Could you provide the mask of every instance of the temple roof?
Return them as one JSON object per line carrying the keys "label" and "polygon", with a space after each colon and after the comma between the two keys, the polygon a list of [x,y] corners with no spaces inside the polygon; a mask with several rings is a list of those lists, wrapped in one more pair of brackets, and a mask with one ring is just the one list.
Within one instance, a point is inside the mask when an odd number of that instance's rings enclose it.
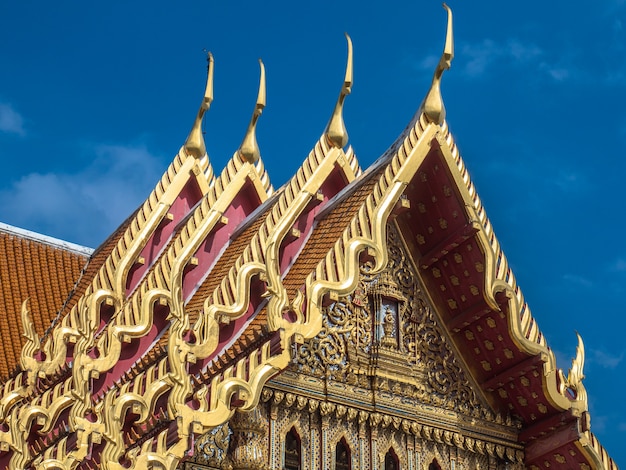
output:
{"label": "temple roof", "polygon": [[2,358],[0,362],[0,377],[5,378],[12,372],[18,362],[25,340],[19,332],[23,331],[20,313],[24,301],[28,300],[31,310],[38,313],[34,319],[35,327],[42,332],[49,328],[72,294],[88,266],[92,249],[0,223],[0,289],[2,301],[2,316],[3,320],[0,324],[0,341],[4,346]]}
{"label": "temple roof", "polygon": [[[26,339],[8,355],[1,374],[20,363],[21,370],[5,382],[0,420],[20,410],[20,422],[30,441],[0,430],[0,456],[12,468],[25,468],[33,463],[68,468],[75,461],[129,462],[138,467],[155,460],[167,468],[184,456],[190,438],[226,421],[235,408],[250,409],[257,405],[264,383],[289,366],[294,346],[320,333],[323,306],[355,290],[359,275],[359,263],[368,259],[372,273],[380,273],[387,264],[386,230],[393,224],[401,233],[441,321],[494,412],[514,414],[523,425],[518,437],[526,455],[504,453],[499,457],[539,467],[562,464],[610,469],[617,468],[589,430],[587,395],[581,379],[585,353],[581,342],[569,374],[562,373],[518,287],[447,126],[440,85],[453,57],[451,12],[448,7],[447,39],[426,98],[409,125],[381,158],[362,174],[343,123],[342,108],[352,86],[350,38],[345,79],[328,126],[291,180],[274,192],[261,160],[254,132],[265,103],[265,74],[262,62],[258,99],[242,143],[217,178],[213,173],[199,127],[212,98],[212,57],[209,61],[207,88],[189,137],[145,203],[96,251],[0,229],[1,280],[9,320],[0,331],[3,341],[24,330]],[[37,416],[37,431],[31,431],[32,416]],[[21,302],[30,296],[30,305],[22,309]]]}

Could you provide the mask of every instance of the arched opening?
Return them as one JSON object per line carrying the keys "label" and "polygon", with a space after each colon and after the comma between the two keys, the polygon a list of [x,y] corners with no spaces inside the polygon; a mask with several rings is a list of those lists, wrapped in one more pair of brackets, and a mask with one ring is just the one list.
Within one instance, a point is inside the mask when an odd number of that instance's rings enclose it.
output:
{"label": "arched opening", "polygon": [[393,448],[390,448],[388,452],[385,454],[384,465],[384,470],[400,470],[399,459]]}
{"label": "arched opening", "polygon": [[301,440],[295,428],[293,426],[286,435],[285,439],[284,454],[284,468],[287,470],[301,470],[302,466],[301,461]]}
{"label": "arched opening", "polygon": [[351,470],[351,451],[344,437],[337,444],[335,454],[335,470]]}
{"label": "arched opening", "polygon": [[436,459],[434,459],[431,463],[428,468],[428,470],[441,470],[441,468]]}

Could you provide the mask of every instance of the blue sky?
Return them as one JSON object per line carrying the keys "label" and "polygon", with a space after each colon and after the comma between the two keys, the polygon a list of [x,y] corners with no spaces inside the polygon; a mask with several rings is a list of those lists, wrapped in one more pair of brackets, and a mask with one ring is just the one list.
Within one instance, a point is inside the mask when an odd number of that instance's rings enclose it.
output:
{"label": "blue sky", "polygon": [[[427,90],[445,35],[445,13],[438,1],[404,1],[228,2],[206,1],[188,2],[0,2],[0,151],[4,173],[0,183],[0,221],[95,248],[147,195],[188,134],[201,99],[205,78],[204,48],[215,55],[215,101],[205,120],[207,149],[218,172],[241,141],[255,101],[259,56],[267,67],[267,107],[258,125],[258,141],[273,183],[279,187],[296,170],[324,128],[341,86],[346,52],[344,30],[353,37],[355,66],[353,94],[346,101],[345,119],[351,142],[363,167],[374,161],[406,126]],[[626,464],[626,408],[621,391],[626,385],[625,305],[626,281],[625,219],[626,127],[626,6],[625,0],[528,2],[452,2],[455,19],[456,57],[442,84],[449,123],[500,240],[540,327],[566,370],[576,348],[575,329],[581,333],[587,347],[586,382],[592,414],[592,428],[618,463]]]}

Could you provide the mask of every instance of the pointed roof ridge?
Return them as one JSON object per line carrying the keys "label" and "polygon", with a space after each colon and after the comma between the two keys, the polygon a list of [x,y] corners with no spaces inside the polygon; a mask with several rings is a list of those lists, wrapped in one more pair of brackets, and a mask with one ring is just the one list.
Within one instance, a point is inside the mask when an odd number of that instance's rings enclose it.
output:
{"label": "pointed roof ridge", "polygon": [[45,244],[53,248],[59,249],[81,255],[89,257],[95,250],[92,248],[81,245],[46,235],[0,222],[0,232],[3,232],[13,236]]}
{"label": "pointed roof ridge", "polygon": [[[214,177],[213,172],[206,155],[202,158],[191,157],[182,146],[149,195],[134,213],[121,224],[118,228],[91,256],[99,262],[90,262],[91,270],[83,287],[79,287],[71,296],[77,300],[58,313],[58,320],[54,320],[49,331],[41,337],[42,348],[48,352],[44,360],[35,362],[35,368],[25,372],[31,379],[41,374],[51,375],[64,363],[68,342],[82,335],[78,306],[94,293],[112,298],[119,299],[125,297],[125,282],[132,265],[149,239],[154,233],[166,216],[169,208],[189,181],[195,180],[201,193],[206,194]],[[24,384],[17,393],[25,393],[28,386]],[[104,246],[107,251],[101,251]]]}
{"label": "pointed roof ridge", "polygon": [[[352,81],[352,42],[347,34],[349,51],[344,82],[341,92],[330,121],[326,129],[312,150],[289,181],[281,187],[280,193],[268,213],[262,225],[253,236],[243,253],[239,256],[224,280],[207,299],[230,298],[230,294],[222,293],[223,288],[232,292],[241,291],[240,280],[236,274],[247,265],[258,262],[266,263],[265,254],[266,244],[269,238],[276,236],[274,232],[277,226],[282,222],[286,215],[295,210],[299,214],[298,209],[293,207],[295,200],[304,193],[309,199],[313,196],[312,192],[312,186],[316,186],[315,191],[320,188],[327,175],[320,180],[315,175],[322,165],[329,164],[333,166],[337,163],[342,167],[348,184],[360,176],[361,170],[352,147],[344,151],[342,147],[347,143],[347,137],[341,113],[344,99],[349,94]],[[269,282],[268,289],[278,288],[279,281],[275,278],[275,282]],[[226,304],[219,307],[212,305],[209,309],[216,312],[222,308],[228,309]],[[328,137],[332,130],[334,137]],[[246,284],[251,279],[245,279]],[[236,232],[241,233],[240,227]],[[340,138],[340,143],[335,137]],[[243,224],[249,223],[245,220]]]}

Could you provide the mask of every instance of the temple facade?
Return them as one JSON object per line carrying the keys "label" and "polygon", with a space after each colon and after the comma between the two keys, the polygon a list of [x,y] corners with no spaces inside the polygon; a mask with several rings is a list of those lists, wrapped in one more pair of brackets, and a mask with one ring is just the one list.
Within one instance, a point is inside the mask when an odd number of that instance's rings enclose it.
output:
{"label": "temple facade", "polygon": [[453,58],[452,14],[447,6],[448,22],[444,49],[429,90],[408,127],[375,163],[363,171],[349,142],[342,110],[352,86],[352,44],[348,36],[348,61],[339,97],[324,132],[291,180],[275,191],[263,164],[254,133],[265,104],[265,72],[262,62],[257,103],[242,142],[220,174],[213,173],[200,126],[213,98],[213,60],[210,55],[205,95],[188,138],[145,202],[94,252],[0,226],[0,263],[12,267],[26,252],[38,268],[16,277],[7,269],[0,270],[0,286],[14,285],[3,293],[7,323],[0,330],[3,341],[15,344],[0,366],[0,469],[135,469],[442,470],[552,468],[617,470],[616,465],[591,432],[587,395],[583,384],[584,348],[581,337],[569,372],[559,369],[511,271],[447,125],[440,84]]}

